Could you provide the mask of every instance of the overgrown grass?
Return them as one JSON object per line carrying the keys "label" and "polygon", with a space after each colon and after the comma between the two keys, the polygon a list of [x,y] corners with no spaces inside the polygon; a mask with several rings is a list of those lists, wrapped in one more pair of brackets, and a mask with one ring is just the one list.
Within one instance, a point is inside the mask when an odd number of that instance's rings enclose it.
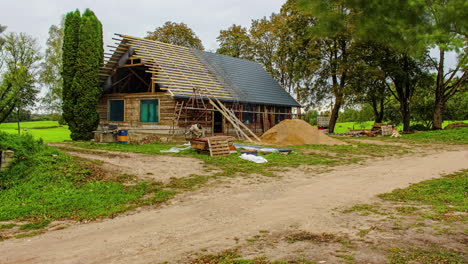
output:
{"label": "overgrown grass", "polygon": [[204,255],[190,261],[191,264],[206,264],[210,263],[217,264],[313,264],[317,262],[313,262],[305,260],[300,260],[278,261],[269,261],[264,257],[260,257],[252,259],[244,259],[240,256],[236,250],[226,250],[216,255],[212,254]]}
{"label": "overgrown grass", "polygon": [[301,150],[305,150],[309,149],[327,152],[335,153],[339,157],[363,156],[374,157],[382,157],[390,155],[400,154],[406,154],[412,151],[409,147],[386,145],[367,144],[363,143],[356,143],[358,144],[340,145],[336,145],[332,146],[326,145],[311,145],[293,146],[296,148]]}
{"label": "overgrown grass", "polygon": [[437,248],[428,249],[414,248],[407,249],[393,248],[388,255],[388,263],[393,264],[417,263],[426,264],[440,263],[443,264],[452,264],[465,263],[462,257],[457,252],[451,251],[445,249]]}
{"label": "overgrown grass", "polygon": [[[379,195],[381,199],[403,202],[416,202],[422,204],[431,205],[435,215],[428,215],[433,218],[446,218],[445,214],[455,212],[468,212],[468,197],[467,193],[468,187],[468,170],[464,170],[457,173],[445,176],[439,179],[429,180],[414,184],[404,189],[397,189],[389,193]],[[405,213],[411,213],[406,210]]]}
{"label": "overgrown grass", "polygon": [[[206,153],[199,153],[192,149],[184,150],[179,153],[161,153],[160,151],[165,150],[178,145],[175,143],[156,143],[145,145],[119,144],[117,143],[105,144],[101,144],[89,142],[74,142],[73,145],[78,147],[90,149],[98,149],[125,152],[133,152],[154,155],[169,155],[183,157],[193,157],[201,160],[208,166],[218,170],[215,176],[233,176],[238,173],[245,174],[250,174],[257,173],[266,176],[275,176],[275,171],[282,170],[286,168],[295,168],[304,165],[332,165],[352,163],[362,161],[364,157],[383,157],[388,155],[403,154],[410,152],[409,148],[388,145],[382,146],[371,144],[362,144],[331,146],[321,145],[312,145],[290,146],[295,150],[289,154],[272,153],[261,155],[269,161],[266,163],[258,164],[240,159],[239,153],[230,155],[226,157],[212,157]],[[204,180],[200,178],[196,180]]]}
{"label": "overgrown grass", "polygon": [[[21,131],[20,131],[22,135],[28,134],[32,135],[36,139],[41,139],[45,142],[62,142],[67,140],[71,140],[70,136],[70,132],[67,125],[63,126],[59,125],[57,121],[36,121],[32,122],[20,122]],[[0,131],[2,131],[11,134],[18,134],[17,123],[2,123],[0,126]],[[23,129],[27,129],[27,131],[23,131]]]}
{"label": "overgrown grass", "polygon": [[110,216],[132,207],[132,203],[141,198],[149,187],[145,182],[130,186],[125,186],[121,183],[103,179],[96,179],[93,171],[73,158],[45,145],[41,142],[33,139],[31,135],[17,136],[0,132],[0,149],[10,149],[15,151],[15,160],[12,167],[6,171],[0,172],[0,221],[17,219],[33,221],[33,225],[23,228],[33,228],[51,220],[65,218],[78,219],[92,219],[103,216]]}
{"label": "overgrown grass", "polygon": [[448,130],[427,131],[419,133],[410,134],[402,135],[401,139],[415,142],[420,143],[438,143],[461,144],[468,144],[468,127],[460,127],[452,129]]}
{"label": "overgrown grass", "polygon": [[206,165],[214,167],[220,170],[217,176],[233,176],[237,173],[242,173],[246,174],[257,173],[267,176],[273,176],[275,168],[296,167],[303,165],[311,165],[336,163],[338,161],[330,156],[322,154],[306,154],[299,152],[295,152],[288,154],[273,153],[261,155],[268,160],[268,163],[258,164],[240,159],[239,154],[234,154],[224,157],[212,157],[206,153],[199,153],[192,149],[184,150],[179,153],[163,153],[159,152],[178,145],[174,143],[156,143],[145,145],[119,144],[118,143],[104,144],[100,144],[89,142],[76,142],[72,144],[81,148],[99,149],[126,152],[132,152],[156,155],[166,155],[192,157],[202,160]]}
{"label": "overgrown grass", "polygon": [[[452,129],[446,130],[425,131],[412,134],[403,134],[398,138],[394,138],[389,136],[381,137],[365,137],[365,139],[378,140],[384,140],[396,142],[407,143],[440,144],[458,144],[463,145],[468,144],[468,127],[460,127]],[[356,138],[349,138],[352,139],[360,139],[360,137]]]}

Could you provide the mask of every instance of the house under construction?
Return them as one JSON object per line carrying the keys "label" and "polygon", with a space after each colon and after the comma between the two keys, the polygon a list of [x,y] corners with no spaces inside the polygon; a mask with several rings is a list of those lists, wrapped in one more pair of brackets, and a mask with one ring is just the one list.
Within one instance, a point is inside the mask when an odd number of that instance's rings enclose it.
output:
{"label": "house under construction", "polygon": [[264,69],[260,64],[250,61],[150,40],[116,34],[116,43],[110,54],[106,54],[106,60],[100,72],[103,92],[99,105],[100,127],[116,126],[120,129],[129,130],[130,139],[150,134],[161,136],[183,136],[192,124],[201,124],[207,135],[232,135],[251,140],[284,119],[292,118],[296,112],[292,109],[300,106]]}

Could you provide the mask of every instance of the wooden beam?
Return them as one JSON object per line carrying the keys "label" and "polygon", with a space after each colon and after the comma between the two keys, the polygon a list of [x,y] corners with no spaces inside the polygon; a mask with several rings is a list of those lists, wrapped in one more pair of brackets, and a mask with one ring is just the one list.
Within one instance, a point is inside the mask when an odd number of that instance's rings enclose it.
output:
{"label": "wooden beam", "polygon": [[147,86],[149,86],[149,83],[148,83],[135,72],[132,68],[128,68],[137,78]]}
{"label": "wooden beam", "polygon": [[135,64],[125,64],[121,66],[120,66],[116,68],[121,68],[132,67],[145,66],[145,64],[143,63],[139,63]]}

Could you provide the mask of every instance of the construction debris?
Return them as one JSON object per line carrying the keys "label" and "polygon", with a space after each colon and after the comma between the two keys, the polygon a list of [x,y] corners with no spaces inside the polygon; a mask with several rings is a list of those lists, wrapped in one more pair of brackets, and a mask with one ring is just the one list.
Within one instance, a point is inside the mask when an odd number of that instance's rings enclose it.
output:
{"label": "construction debris", "polygon": [[183,148],[173,147],[167,150],[160,150],[161,153],[178,153],[183,150],[186,150],[191,148],[192,147],[188,146]]}
{"label": "construction debris", "polygon": [[209,137],[208,140],[208,144],[210,155],[210,156],[214,157],[223,156],[228,156],[230,153],[229,143],[227,139],[223,138]]}
{"label": "construction debris", "polygon": [[200,124],[195,124],[190,127],[188,132],[187,132],[190,138],[198,138],[203,137],[205,136],[205,132],[203,128]]}
{"label": "construction debris", "polygon": [[393,134],[392,132],[391,137],[401,137],[401,135],[396,128],[393,130]]}
{"label": "construction debris", "polygon": [[292,149],[280,148],[276,148],[259,146],[255,146],[238,144],[234,144],[235,147],[247,150],[255,150],[260,153],[289,153],[293,150]]}
{"label": "construction debris", "polygon": [[380,135],[384,136],[391,135],[393,132],[393,127],[394,126],[381,123],[374,123],[371,132],[372,130],[373,136]]}
{"label": "construction debris", "polygon": [[334,145],[344,145],[348,143],[329,137],[323,133],[319,132],[319,130],[313,127],[305,121],[297,119],[291,120],[287,119],[282,121],[264,133],[261,137],[262,142],[267,144],[278,145],[298,145],[311,144]]}
{"label": "construction debris", "polygon": [[256,163],[264,163],[268,162],[265,158],[261,156],[257,156],[248,154],[241,154],[239,157],[242,159]]}

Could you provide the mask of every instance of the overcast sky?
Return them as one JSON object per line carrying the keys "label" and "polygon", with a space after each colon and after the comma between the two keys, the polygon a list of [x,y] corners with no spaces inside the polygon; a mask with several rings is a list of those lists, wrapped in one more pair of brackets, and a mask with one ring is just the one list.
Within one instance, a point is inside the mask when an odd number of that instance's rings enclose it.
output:
{"label": "overcast sky", "polygon": [[[167,0],[125,0],[25,0],[0,0],[0,24],[8,26],[7,31],[25,32],[37,38],[44,51],[49,28],[53,24],[58,24],[64,14],[77,8],[82,11],[86,8],[93,9],[103,25],[105,45],[113,44],[113,34],[118,33],[141,37],[145,37],[147,31],[151,31],[160,26],[166,21],[183,22],[193,29],[203,43],[206,50],[215,51],[218,45],[216,39],[221,29],[226,29],[234,23],[245,26],[249,26],[252,19],[256,19],[269,15],[273,12],[279,12],[282,5],[286,0]],[[451,52],[448,56],[446,67],[454,66],[455,60],[455,54]],[[437,50],[431,50],[431,55],[437,56]]]}
{"label": "overcast sky", "polygon": [[43,49],[48,36],[48,29],[53,24],[58,24],[64,14],[77,8],[82,11],[86,8],[92,9],[103,24],[104,40],[105,44],[112,44],[112,38],[114,33],[126,34],[138,37],[144,37],[147,31],[151,31],[160,26],[166,21],[183,22],[193,29],[197,35],[201,39],[206,50],[216,50],[217,46],[216,39],[221,29],[225,29],[234,23],[246,26],[250,25],[250,20],[268,16],[273,12],[279,12],[280,7],[287,0],[164,0],[125,0],[74,0],[0,0],[0,24],[8,26],[7,32],[11,31],[18,32],[25,32],[37,38]]}

